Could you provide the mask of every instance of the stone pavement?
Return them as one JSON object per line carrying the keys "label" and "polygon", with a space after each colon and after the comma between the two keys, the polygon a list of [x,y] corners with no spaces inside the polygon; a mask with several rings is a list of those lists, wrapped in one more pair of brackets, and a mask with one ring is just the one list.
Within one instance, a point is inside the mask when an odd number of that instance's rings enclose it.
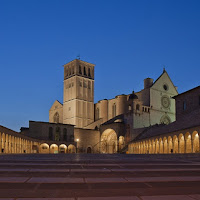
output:
{"label": "stone pavement", "polygon": [[117,154],[113,155],[91,154],[59,154],[55,155],[49,154],[35,154],[29,155],[25,154],[17,155],[0,155],[0,200],[38,200],[42,199],[57,200],[90,200],[94,199],[99,200],[160,200],[189,200],[200,199],[200,158],[199,154],[193,155],[133,155]]}

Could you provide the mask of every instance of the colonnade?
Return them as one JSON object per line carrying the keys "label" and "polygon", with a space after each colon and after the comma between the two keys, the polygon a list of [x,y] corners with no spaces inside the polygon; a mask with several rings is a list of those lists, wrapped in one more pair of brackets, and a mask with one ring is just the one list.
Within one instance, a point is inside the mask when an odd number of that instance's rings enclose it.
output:
{"label": "colonnade", "polygon": [[19,134],[14,135],[16,134],[2,133],[0,131],[0,154],[9,154],[32,153],[76,153],[77,151],[76,147],[72,144],[71,144],[67,146],[66,144],[62,144],[58,146],[57,144],[52,144],[50,145],[46,143],[42,143],[37,141],[35,141],[23,136],[22,134],[21,138]]}
{"label": "colonnade", "polygon": [[200,145],[199,147],[200,141],[200,134],[196,131],[192,131],[194,132],[190,132],[175,134],[173,135],[154,137],[142,140],[129,144],[128,149],[129,153],[140,154],[161,154],[182,153],[199,153],[200,151]]}
{"label": "colonnade", "polygon": [[33,147],[35,145],[39,145],[39,143],[37,142],[32,141],[23,137],[11,135],[10,134],[0,133],[0,153],[35,153],[35,151]]}
{"label": "colonnade", "polygon": [[67,146],[66,144],[62,144],[58,146],[57,144],[52,144],[50,145],[46,143],[42,143],[39,148],[39,153],[50,153],[54,154],[59,153],[75,153],[77,152],[77,148],[72,144],[71,144]]}

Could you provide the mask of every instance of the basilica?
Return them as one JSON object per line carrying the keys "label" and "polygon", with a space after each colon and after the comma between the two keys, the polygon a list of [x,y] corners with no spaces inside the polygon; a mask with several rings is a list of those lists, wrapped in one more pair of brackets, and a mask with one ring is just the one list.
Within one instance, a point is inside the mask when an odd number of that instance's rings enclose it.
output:
{"label": "basilica", "polygon": [[[195,125],[189,122],[187,117],[193,117],[200,113],[200,91],[199,87],[196,88],[183,94],[178,94],[177,90],[165,69],[157,79],[147,78],[144,79],[144,88],[140,91],[134,91],[130,94],[120,94],[110,99],[103,99],[94,104],[94,77],[95,65],[78,59],[76,59],[64,65],[63,98],[63,102],[55,101],[49,111],[49,122],[29,121],[29,127],[22,127],[20,134],[4,127],[0,127],[0,136],[1,140],[0,149],[0,153],[130,153],[134,154],[161,153],[194,153],[199,152],[199,140],[200,122],[199,118],[195,117]],[[187,132],[182,131],[183,129]]]}

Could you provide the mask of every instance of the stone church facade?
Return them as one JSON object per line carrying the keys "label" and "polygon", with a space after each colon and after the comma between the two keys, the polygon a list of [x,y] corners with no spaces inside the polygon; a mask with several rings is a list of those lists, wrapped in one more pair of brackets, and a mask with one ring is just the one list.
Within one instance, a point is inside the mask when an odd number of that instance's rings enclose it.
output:
{"label": "stone church facade", "polygon": [[175,121],[175,101],[172,97],[178,94],[177,90],[166,71],[164,69],[162,74],[154,83],[152,78],[146,78],[144,81],[144,89],[138,92],[127,95],[119,95],[112,99],[108,100],[107,99],[101,100],[98,103],[94,104],[94,65],[77,59],[65,65],[64,66],[64,79],[63,104],[56,100],[49,111],[49,123],[57,123],[72,124],[79,128],[94,129],[95,127],[99,128],[104,123],[120,115],[124,115],[133,114],[133,124],[132,128],[137,128],[146,127],[158,123],[169,123]]}
{"label": "stone church facade", "polygon": [[98,140],[94,139],[90,139],[90,143],[81,141],[81,139],[78,146],[86,152],[88,147],[91,147],[93,152],[110,153],[118,152],[124,148],[129,141],[137,136],[137,129],[146,127],[162,123],[168,124],[175,121],[175,101],[172,97],[178,94],[177,90],[166,71],[164,70],[160,77],[155,82],[150,78],[146,78],[144,81],[144,88],[138,92],[133,92],[127,95],[118,95],[112,99],[106,99],[98,101],[95,105],[94,100],[94,71],[95,65],[87,62],[76,59],[64,65],[64,79],[63,104],[56,100],[49,111],[49,122],[54,123],[69,124],[74,125],[74,132],[75,138],[80,138],[82,133],[90,138],[98,138]]}

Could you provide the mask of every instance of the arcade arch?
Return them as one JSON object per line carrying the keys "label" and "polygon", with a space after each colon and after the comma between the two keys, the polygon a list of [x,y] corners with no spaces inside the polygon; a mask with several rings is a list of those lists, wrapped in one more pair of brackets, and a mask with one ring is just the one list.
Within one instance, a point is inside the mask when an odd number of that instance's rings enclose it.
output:
{"label": "arcade arch", "polygon": [[102,133],[101,138],[101,152],[104,153],[111,153],[109,154],[116,153],[117,151],[117,145],[118,141],[117,140],[117,136],[116,132],[112,129],[107,129]]}
{"label": "arcade arch", "polygon": [[68,153],[76,153],[76,147],[74,145],[70,144],[68,147]]}
{"label": "arcade arch", "polygon": [[51,144],[50,147],[49,153],[54,154],[58,153],[58,145],[54,144]]}
{"label": "arcade arch", "polygon": [[67,146],[65,144],[61,144],[59,147],[59,153],[67,153]]}
{"label": "arcade arch", "polygon": [[195,130],[192,134],[193,148],[192,147],[193,151],[191,152],[195,153],[198,153],[200,151],[199,144],[199,133],[196,131]]}
{"label": "arcade arch", "polygon": [[156,138],[156,137],[152,139],[150,138],[132,143],[129,144],[130,147],[128,148],[130,153],[149,154],[158,154],[183,153],[199,153],[200,151],[200,136],[198,132],[196,131],[190,131],[192,132],[187,131],[189,132],[171,134],[169,136],[165,136]]}
{"label": "arcade arch", "polygon": [[49,153],[49,145],[46,143],[44,143],[40,145],[39,151],[40,153],[44,153],[45,155],[45,153]]}

